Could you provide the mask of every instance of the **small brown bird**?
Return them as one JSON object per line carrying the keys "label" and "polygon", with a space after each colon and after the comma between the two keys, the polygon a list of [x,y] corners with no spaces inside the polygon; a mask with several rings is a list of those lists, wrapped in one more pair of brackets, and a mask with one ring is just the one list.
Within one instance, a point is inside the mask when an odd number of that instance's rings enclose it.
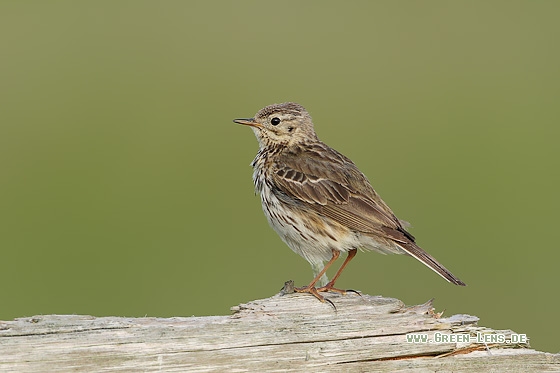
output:
{"label": "small brown bird", "polygon": [[[315,133],[311,117],[301,105],[291,102],[267,106],[257,112],[253,119],[234,119],[235,123],[251,126],[259,143],[259,150],[252,163],[254,184],[261,197],[263,210],[271,226],[292,250],[303,257],[311,264],[316,277],[306,287],[296,288],[296,292],[308,292],[324,302],[324,298],[319,292],[332,291],[345,294],[344,290],[333,288],[343,270],[359,249],[376,251],[384,254],[393,253],[413,256],[451,283],[462,286],[466,285],[416,244],[413,236],[404,229],[403,224],[374,190],[366,177],[351,160],[320,141]],[[347,257],[331,281],[327,282],[326,272],[342,252],[348,252]]]}

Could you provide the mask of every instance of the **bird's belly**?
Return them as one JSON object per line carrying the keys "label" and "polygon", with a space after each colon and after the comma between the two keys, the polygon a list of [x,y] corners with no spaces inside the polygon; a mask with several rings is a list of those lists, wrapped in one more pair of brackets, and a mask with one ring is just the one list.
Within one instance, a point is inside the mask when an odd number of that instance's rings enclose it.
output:
{"label": "bird's belly", "polygon": [[301,208],[289,205],[279,200],[273,193],[263,190],[261,196],[263,210],[271,227],[276,231],[281,238],[292,250],[306,259],[312,265],[322,263],[331,259],[333,249],[344,252],[362,246],[360,235],[355,233],[340,225],[329,221],[312,210],[306,210],[302,213]]}

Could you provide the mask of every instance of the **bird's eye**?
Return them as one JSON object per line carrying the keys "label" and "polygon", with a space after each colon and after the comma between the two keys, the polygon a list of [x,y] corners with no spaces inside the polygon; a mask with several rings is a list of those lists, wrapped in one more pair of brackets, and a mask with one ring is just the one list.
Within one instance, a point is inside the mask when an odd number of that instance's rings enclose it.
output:
{"label": "bird's eye", "polygon": [[278,117],[275,117],[271,119],[271,124],[275,126],[281,123],[279,122],[281,121]]}

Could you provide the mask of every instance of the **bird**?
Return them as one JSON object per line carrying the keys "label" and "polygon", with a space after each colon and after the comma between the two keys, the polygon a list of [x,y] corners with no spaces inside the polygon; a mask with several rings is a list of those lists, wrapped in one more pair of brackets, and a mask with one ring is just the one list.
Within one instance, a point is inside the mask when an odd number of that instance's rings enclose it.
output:
{"label": "bird", "polygon": [[[260,196],[263,210],[269,224],[290,248],[310,263],[315,277],[307,286],[295,287],[295,292],[311,294],[324,303],[323,291],[346,294],[346,290],[335,288],[335,284],[342,272],[359,251],[374,251],[384,254],[404,254],[414,257],[449,282],[461,286],[466,285],[417,244],[414,236],[405,229],[406,222],[399,220],[388,206],[376,192],[367,178],[350,159],[318,139],[311,116],[303,106],[293,101],[265,106],[251,118],[233,119],[235,123],[251,127],[258,141],[259,149],[252,163],[254,188]],[[329,282],[326,272],[342,253],[347,253],[345,260]]]}

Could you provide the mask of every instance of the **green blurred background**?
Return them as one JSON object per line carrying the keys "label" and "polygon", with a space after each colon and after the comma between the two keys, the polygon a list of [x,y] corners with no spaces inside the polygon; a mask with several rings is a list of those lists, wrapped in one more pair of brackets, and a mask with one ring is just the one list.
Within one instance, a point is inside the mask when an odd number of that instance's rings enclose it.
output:
{"label": "green blurred background", "polygon": [[477,314],[481,325],[528,334],[534,348],[558,353],[559,345],[552,321],[558,314],[559,252],[556,240],[559,203],[560,32],[559,1],[398,2],[120,1],[1,1],[0,6],[0,285],[0,319],[49,313],[137,316],[227,315],[231,305],[274,295],[288,278],[303,286],[313,277],[308,264],[286,247],[268,226],[252,187],[250,163],[258,147],[251,130],[230,122],[235,117],[249,117],[266,104],[288,101],[300,102],[311,112],[320,138],[355,161],[399,217],[411,222],[419,243],[469,285],[465,288],[451,286],[412,258],[360,252],[339,281],[339,286],[397,298],[412,306],[434,297],[437,312]]}

